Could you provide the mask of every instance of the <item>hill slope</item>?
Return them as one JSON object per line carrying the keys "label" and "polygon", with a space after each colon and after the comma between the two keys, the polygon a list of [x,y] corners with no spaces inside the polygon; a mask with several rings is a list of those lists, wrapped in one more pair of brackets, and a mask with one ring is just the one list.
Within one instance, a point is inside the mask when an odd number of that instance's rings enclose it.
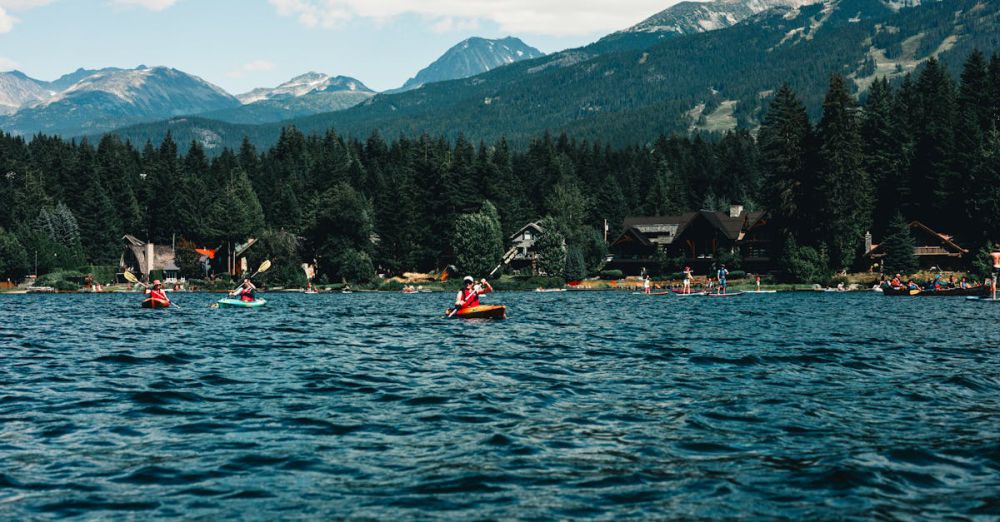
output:
{"label": "hill slope", "polygon": [[[820,4],[766,11],[730,28],[665,39],[646,49],[607,50],[600,43],[506,66],[472,78],[430,84],[410,92],[376,96],[368,102],[348,110],[290,121],[305,132],[318,133],[332,127],[342,134],[364,136],[377,129],[385,135],[432,133],[453,137],[463,132],[471,140],[493,140],[505,135],[517,144],[546,130],[568,132],[577,137],[617,144],[645,142],[662,133],[683,131],[703,125],[716,130],[755,126],[771,92],[786,81],[797,91],[813,114],[818,113],[830,74],[841,73],[852,79],[858,89],[864,89],[877,74],[895,77],[912,70],[933,55],[954,69],[973,47],[995,52],[995,34],[1000,34],[1000,5],[973,0],[936,2],[897,11],[878,0],[828,0]],[[234,147],[245,134],[260,145],[274,143],[281,125],[237,127],[215,127],[221,142]],[[133,138],[160,139],[169,127],[180,137],[195,136],[200,122],[190,120],[122,129],[121,133]],[[709,121],[720,107],[725,110],[724,122]]]}

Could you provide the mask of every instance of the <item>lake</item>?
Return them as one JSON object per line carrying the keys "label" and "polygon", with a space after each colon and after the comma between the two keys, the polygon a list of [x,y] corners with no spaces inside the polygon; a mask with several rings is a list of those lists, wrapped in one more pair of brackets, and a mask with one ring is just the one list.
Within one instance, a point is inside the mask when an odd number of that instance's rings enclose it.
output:
{"label": "lake", "polygon": [[271,301],[262,310],[209,309],[217,295],[176,294],[181,309],[140,310],[140,295],[0,295],[0,518],[11,520],[56,517],[254,519],[304,518],[449,519],[849,518],[1000,518],[1000,307],[950,298],[891,298],[872,293],[747,295],[726,299],[571,293],[497,293],[483,298],[484,304],[508,304],[508,321],[480,322],[442,319],[453,294],[264,294]]}

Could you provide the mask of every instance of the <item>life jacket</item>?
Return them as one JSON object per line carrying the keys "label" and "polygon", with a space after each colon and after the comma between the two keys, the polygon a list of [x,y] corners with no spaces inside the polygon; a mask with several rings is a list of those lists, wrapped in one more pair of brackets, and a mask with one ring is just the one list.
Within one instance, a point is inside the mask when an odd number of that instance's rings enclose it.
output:
{"label": "life jacket", "polygon": [[247,302],[254,301],[255,299],[254,290],[249,288],[243,288],[240,293],[240,300]]}
{"label": "life jacket", "polygon": [[160,290],[150,289],[150,298],[165,301],[170,300],[166,296],[164,291],[162,289]]}
{"label": "life jacket", "polygon": [[462,308],[467,308],[471,307],[480,306],[478,295],[479,295],[474,288],[467,290],[463,287],[460,292],[461,294],[461,302],[465,304],[463,304]]}

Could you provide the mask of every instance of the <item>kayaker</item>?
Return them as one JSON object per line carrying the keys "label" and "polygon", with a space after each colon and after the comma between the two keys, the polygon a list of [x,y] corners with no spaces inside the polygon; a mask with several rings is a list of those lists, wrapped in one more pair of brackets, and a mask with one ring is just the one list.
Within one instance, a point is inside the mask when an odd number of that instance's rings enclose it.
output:
{"label": "kayaker", "polygon": [[154,280],[151,286],[147,291],[150,297],[150,298],[163,301],[170,302],[164,291],[160,280]]}
{"label": "kayaker", "polygon": [[722,264],[717,272],[717,276],[719,284],[719,293],[725,294],[727,289],[727,281],[726,279],[729,273],[724,264]]}
{"label": "kayaker", "polygon": [[245,278],[241,287],[237,291],[233,293],[233,296],[238,298],[243,301],[248,302],[253,302],[256,298],[256,288],[249,278]]}
{"label": "kayaker", "polygon": [[489,293],[493,291],[492,286],[484,279],[481,280],[480,285],[475,285],[474,279],[470,276],[466,276],[463,280],[463,288],[457,293],[455,304],[456,309],[460,309],[478,306],[480,305],[478,297]]}

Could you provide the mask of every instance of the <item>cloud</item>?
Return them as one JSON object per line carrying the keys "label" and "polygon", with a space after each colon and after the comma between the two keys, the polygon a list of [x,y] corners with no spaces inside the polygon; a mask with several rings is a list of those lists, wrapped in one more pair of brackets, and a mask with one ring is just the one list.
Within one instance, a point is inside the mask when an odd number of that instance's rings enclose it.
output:
{"label": "cloud", "polygon": [[3,7],[0,7],[0,34],[8,33],[12,30],[14,25],[18,20],[15,18],[9,15]]}
{"label": "cloud", "polygon": [[7,71],[14,70],[19,68],[19,64],[15,61],[9,58],[0,56],[0,71]]}
{"label": "cloud", "polygon": [[415,14],[428,18],[434,30],[447,30],[459,21],[491,21],[507,32],[552,35],[583,35],[618,30],[631,26],[680,0],[619,0],[612,2],[605,0],[378,0],[268,0],[280,16],[296,17],[299,22],[308,27],[332,28],[356,18],[383,20],[405,14]]}
{"label": "cloud", "polygon": [[225,76],[232,78],[241,78],[249,74],[271,71],[277,66],[274,63],[267,60],[255,60],[244,64],[237,69],[227,72]]}
{"label": "cloud", "polygon": [[173,6],[178,0],[111,0],[111,3],[118,6],[136,6],[145,8],[154,11],[161,11]]}

